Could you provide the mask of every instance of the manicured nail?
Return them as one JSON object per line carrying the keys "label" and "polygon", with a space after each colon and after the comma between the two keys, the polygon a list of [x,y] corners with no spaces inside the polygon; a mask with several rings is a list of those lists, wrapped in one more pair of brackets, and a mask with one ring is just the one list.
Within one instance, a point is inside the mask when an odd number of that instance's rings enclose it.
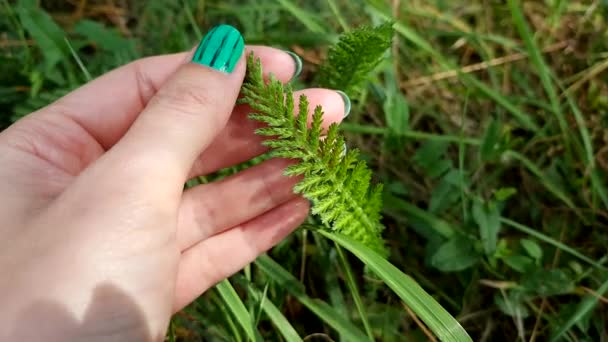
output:
{"label": "manicured nail", "polygon": [[351,109],[351,101],[347,94],[342,91],[339,91],[338,89],[337,93],[342,97],[344,105],[344,116],[342,117],[346,118],[350,113]]}
{"label": "manicured nail", "polygon": [[233,71],[243,52],[244,48],[244,41],[242,36],[236,28],[228,25],[220,25],[213,28],[203,39],[193,55],[192,61],[199,64],[210,67],[219,71],[229,73]]}
{"label": "manicured nail", "polygon": [[296,54],[295,53],[290,51],[284,50],[285,52],[291,56],[294,62],[295,66],[295,70],[294,74],[291,79],[293,80],[299,77],[302,71],[303,67],[303,63],[301,57]]}

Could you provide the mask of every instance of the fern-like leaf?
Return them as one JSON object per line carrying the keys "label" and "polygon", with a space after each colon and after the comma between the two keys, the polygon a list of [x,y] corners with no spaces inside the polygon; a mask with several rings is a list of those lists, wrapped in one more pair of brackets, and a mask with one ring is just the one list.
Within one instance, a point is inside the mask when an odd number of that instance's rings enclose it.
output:
{"label": "fern-like leaf", "polygon": [[333,89],[340,89],[352,97],[356,96],[361,89],[362,83],[368,78],[370,73],[382,60],[388,48],[390,47],[393,33],[392,22],[389,22],[376,27],[362,26],[355,29],[342,35],[338,43],[331,47],[326,58],[319,68],[317,83],[322,87]]}
{"label": "fern-like leaf", "polygon": [[355,148],[343,154],[344,139],[339,133],[338,126],[332,123],[321,140],[323,111],[321,107],[315,108],[310,128],[307,123],[309,104],[305,96],[300,96],[298,114],[294,112],[293,92],[290,86],[286,86],[271,76],[268,82],[263,81],[261,62],[249,54],[246,79],[243,85],[241,102],[246,103],[255,111],[250,117],[265,124],[264,128],[258,129],[256,133],[270,138],[264,143],[273,149],[272,153],[278,157],[298,159],[299,163],[289,167],[285,173],[289,176],[302,175],[304,179],[295,186],[294,191],[301,194],[313,203],[312,212],[319,217],[326,228],[345,234],[361,242],[383,255],[387,254],[381,235],[383,228],[380,220],[382,185],[370,186],[371,174],[365,163],[357,158],[358,152]]}

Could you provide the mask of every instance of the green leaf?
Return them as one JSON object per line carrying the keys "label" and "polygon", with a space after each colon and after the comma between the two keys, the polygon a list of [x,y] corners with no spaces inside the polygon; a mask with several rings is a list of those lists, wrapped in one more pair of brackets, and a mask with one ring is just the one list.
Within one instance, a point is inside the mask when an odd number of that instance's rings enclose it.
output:
{"label": "green leaf", "polygon": [[560,269],[552,269],[546,270],[541,268],[537,268],[525,273],[520,282],[520,286],[527,290],[528,292],[543,296],[551,296],[571,293],[574,289],[574,282],[565,272]]}
{"label": "green leaf", "polygon": [[[381,235],[384,228],[381,222],[382,196],[382,185],[371,185],[372,174],[365,162],[359,159],[358,149],[352,149],[344,153],[345,138],[340,134],[338,124],[331,124],[325,132],[321,131],[323,112],[321,107],[315,107],[311,126],[307,129],[308,107],[308,99],[301,95],[297,114],[295,109],[292,89],[273,77],[267,83],[264,79],[260,60],[250,54],[248,58],[247,74],[242,90],[242,103],[247,103],[255,113],[249,117],[267,124],[267,128],[255,133],[273,137],[264,142],[266,146],[273,148],[273,155],[285,158],[298,159],[298,166],[292,166],[287,171],[290,176],[302,175],[303,179],[293,188],[296,193],[300,193],[312,203],[311,212],[319,217],[325,229],[340,232],[355,238],[384,255],[388,254]],[[319,138],[325,134],[324,140]]]}
{"label": "green leaf", "polygon": [[393,81],[390,87],[387,91],[387,95],[383,105],[387,126],[393,135],[400,135],[410,130],[409,123],[410,114],[408,102],[395,84],[399,83],[397,81]]}
{"label": "green leaf", "polygon": [[585,316],[589,315],[595,308],[598,303],[598,296],[604,296],[605,293],[608,292],[608,278],[600,287],[596,292],[597,296],[593,296],[589,295],[584,298],[578,305],[576,310],[568,320],[565,324],[561,325],[559,331],[552,336],[551,341],[561,341],[560,338],[566,333],[575,325],[585,319]]}
{"label": "green leaf", "polygon": [[310,310],[331,327],[337,331],[346,341],[370,341],[364,333],[350,322],[346,320],[331,307],[326,303],[318,299],[313,299],[305,294],[304,287],[296,278],[267,255],[263,255],[258,257],[255,263],[263,272],[293,296],[301,303]]}
{"label": "green leaf", "polygon": [[534,264],[534,260],[529,257],[521,255],[509,255],[501,258],[508,266],[519,273],[523,273],[533,268]]}
{"label": "green leaf", "polygon": [[[455,204],[461,197],[460,193],[458,190],[461,185],[462,176],[459,170],[455,169],[450,169],[441,179],[434,189],[431,197],[429,201],[429,212],[434,213],[438,213],[443,212]],[[462,182],[466,184],[466,179]]]}
{"label": "green leaf", "polygon": [[449,146],[449,142],[434,140],[430,140],[423,143],[421,147],[416,152],[412,158],[412,160],[417,166],[421,167],[426,174],[431,178],[435,178],[440,176],[452,168],[452,163],[450,160],[444,159],[444,155]]}
{"label": "green leaf", "polygon": [[529,256],[538,261],[542,260],[543,253],[542,249],[538,243],[536,241],[528,239],[523,239],[519,241],[521,245],[528,254]]}
{"label": "green leaf", "polygon": [[530,315],[529,311],[526,305],[519,299],[517,295],[511,295],[511,294],[503,296],[497,293],[494,297],[494,302],[501,311],[507,315],[514,317],[523,319],[529,317]]}
{"label": "green leaf", "polygon": [[478,226],[482,244],[486,255],[490,256],[493,255],[496,249],[497,241],[501,226],[500,217],[500,213],[496,205],[492,202],[482,203],[478,201],[474,201],[472,209],[473,218]]}
{"label": "green leaf", "polygon": [[74,32],[83,36],[86,37],[89,42],[93,43],[100,48],[106,51],[112,52],[117,51],[130,51],[132,47],[132,42],[125,38],[115,29],[109,28],[98,22],[84,19],[79,21],[74,28]]}
{"label": "green leaf", "polygon": [[402,272],[378,254],[364,245],[342,234],[321,231],[320,233],[326,237],[336,242],[359,258],[369,269],[396,293],[406,304],[431,330],[441,341],[472,341],[468,334],[456,320],[431,296],[410,277]]}
{"label": "green leaf", "polygon": [[385,53],[390,48],[393,34],[392,21],[376,27],[361,26],[341,35],[339,42],[331,47],[326,58],[319,68],[318,75],[318,84],[322,87],[332,89],[339,89],[345,92],[349,97],[354,98],[361,90],[361,86],[364,81],[368,79],[370,74],[383,59]]}
{"label": "green leaf", "polygon": [[228,279],[226,279],[216,285],[216,288],[222,298],[234,316],[246,333],[250,341],[261,341],[259,334],[254,327],[253,321],[246,307],[230,283]]}
{"label": "green leaf", "polygon": [[504,201],[518,193],[517,192],[517,189],[512,187],[506,187],[502,188],[499,188],[494,194],[495,199],[498,201]]}
{"label": "green leaf", "polygon": [[15,8],[23,27],[36,43],[44,57],[44,67],[45,73],[50,73],[60,61],[69,59],[70,54],[64,39],[66,35],[62,28],[58,26],[48,14],[37,6],[35,1],[24,0],[20,0]]}
{"label": "green leaf", "polygon": [[474,245],[470,239],[462,235],[456,234],[455,236],[441,245],[431,257],[430,262],[432,266],[444,272],[450,272],[461,271],[470,267],[479,261],[479,254],[475,252]]}
{"label": "green leaf", "polygon": [[498,120],[491,119],[485,132],[479,151],[481,161],[492,161],[496,160],[499,156],[500,152],[501,130],[502,129],[501,124]]}
{"label": "green leaf", "polygon": [[582,254],[574,249],[563,243],[547,236],[534,229],[521,224],[512,220],[503,217],[500,221],[511,227],[525,233],[553,246],[579,259],[588,263],[598,269],[603,270],[607,269],[604,265]]}

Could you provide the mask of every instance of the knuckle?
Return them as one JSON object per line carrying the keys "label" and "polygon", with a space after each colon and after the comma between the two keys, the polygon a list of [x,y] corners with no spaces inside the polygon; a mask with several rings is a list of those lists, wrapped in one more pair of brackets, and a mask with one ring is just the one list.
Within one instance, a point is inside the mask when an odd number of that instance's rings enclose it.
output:
{"label": "knuckle", "polygon": [[185,114],[198,115],[203,112],[202,108],[212,108],[217,104],[217,100],[208,94],[203,87],[192,82],[184,81],[176,81],[160,89],[152,100],[153,104],[173,111]]}
{"label": "knuckle", "polygon": [[129,66],[133,70],[133,74],[135,78],[135,83],[137,88],[137,92],[138,98],[142,107],[146,105],[151,98],[157,93],[158,89],[154,81],[146,71],[145,64],[145,59],[143,60],[138,60],[130,63]]}

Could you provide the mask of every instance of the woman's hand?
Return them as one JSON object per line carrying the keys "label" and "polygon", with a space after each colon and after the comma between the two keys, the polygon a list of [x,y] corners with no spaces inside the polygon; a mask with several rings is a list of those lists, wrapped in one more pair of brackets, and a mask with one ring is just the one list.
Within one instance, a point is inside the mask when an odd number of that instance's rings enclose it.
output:
{"label": "woman's hand", "polygon": [[[259,125],[247,119],[248,108],[234,105],[245,73],[245,54],[251,52],[261,59],[265,71],[286,82],[296,74],[297,65],[292,57],[283,51],[261,46],[238,49],[239,33],[230,27],[222,26],[194,52],[146,58],[124,66],[105,75],[16,123],[0,134],[0,239],[0,340],[162,340],[171,316],[217,282],[236,272],[287,235],[303,221],[308,211],[308,201],[293,194],[292,187],[297,180],[284,177],[281,173],[289,162],[284,160],[270,160],[224,180],[183,191],[184,183],[191,177],[207,174],[252,158],[266,151],[253,131]],[[308,89],[298,93],[306,94],[313,105],[323,105],[327,124],[342,120],[346,106],[338,92],[321,89]],[[222,47],[221,33],[236,45]]]}

